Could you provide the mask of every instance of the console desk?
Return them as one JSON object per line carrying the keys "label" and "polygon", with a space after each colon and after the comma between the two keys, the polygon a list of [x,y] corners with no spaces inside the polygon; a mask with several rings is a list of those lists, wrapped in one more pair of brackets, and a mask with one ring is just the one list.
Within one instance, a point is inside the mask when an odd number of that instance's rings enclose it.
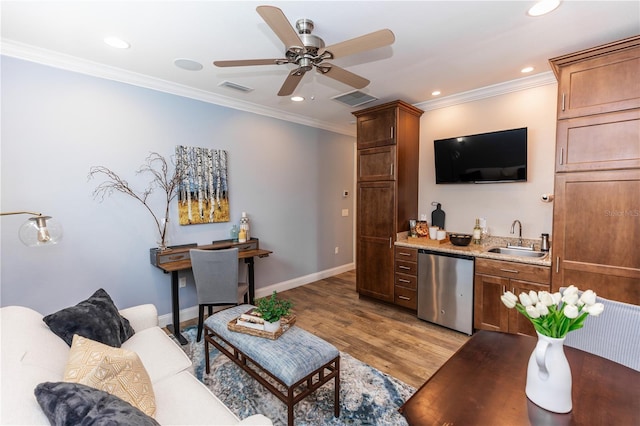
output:
{"label": "console desk", "polygon": [[268,257],[273,251],[259,249],[259,241],[257,238],[252,238],[245,243],[241,243],[230,240],[215,241],[209,245],[201,245],[193,244],[175,247],[169,249],[160,253],[155,248],[150,251],[151,263],[166,273],[171,273],[172,308],[173,324],[168,325],[167,327],[181,344],[187,344],[187,340],[180,334],[179,281],[179,271],[191,270],[191,262],[189,252],[190,249],[213,250],[231,248],[238,248],[238,259],[244,261],[248,268],[249,303],[253,305],[255,294],[254,263],[254,257]]}

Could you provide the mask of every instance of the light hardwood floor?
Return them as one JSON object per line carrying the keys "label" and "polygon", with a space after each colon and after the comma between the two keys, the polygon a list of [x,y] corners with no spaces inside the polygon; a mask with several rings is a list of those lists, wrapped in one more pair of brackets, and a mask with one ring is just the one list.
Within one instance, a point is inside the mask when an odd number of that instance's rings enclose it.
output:
{"label": "light hardwood floor", "polygon": [[[354,270],[279,293],[281,297],[291,300],[294,304],[294,311],[297,317],[296,325],[314,334],[331,343],[340,350],[416,388],[420,387],[469,337],[464,334],[417,319],[415,313],[390,305],[367,298],[360,298],[356,291]],[[197,323],[192,320],[183,325]]]}

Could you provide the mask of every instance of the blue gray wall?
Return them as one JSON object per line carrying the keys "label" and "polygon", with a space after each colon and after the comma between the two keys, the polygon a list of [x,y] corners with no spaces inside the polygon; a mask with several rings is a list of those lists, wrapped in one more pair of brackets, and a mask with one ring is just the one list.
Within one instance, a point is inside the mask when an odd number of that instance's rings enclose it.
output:
{"label": "blue gray wall", "polygon": [[[169,232],[170,244],[192,243],[207,244],[214,240],[228,238],[230,228],[245,210],[250,215],[253,235],[260,238],[260,247],[275,251],[270,258],[256,260],[256,285],[259,294],[297,286],[353,267],[353,234],[354,138],[326,131],[134,86],[84,75],[2,56],[1,81],[1,211],[38,210],[55,217],[64,226],[63,242],[53,247],[27,248],[18,240],[18,227],[28,216],[5,216],[0,220],[1,257],[0,305],[26,305],[46,314],[82,300],[101,287],[106,289],[121,308],[143,303],[154,303],[162,316],[170,312],[170,277],[149,264],[149,248],[155,246],[157,232],[149,213],[135,200],[117,192],[100,203],[91,196],[99,180],[86,179],[91,166],[105,165],[129,181],[132,187],[143,189],[150,179],[134,174],[151,151],[170,158],[177,144],[227,150],[229,154],[230,204],[232,223],[177,226],[175,200],[171,210],[174,221]],[[180,290],[182,310],[195,305],[195,289],[189,273],[187,287]],[[152,202],[160,209],[161,192]],[[349,209],[349,217],[342,217],[341,210]],[[346,199],[341,196],[344,189],[351,193]]]}

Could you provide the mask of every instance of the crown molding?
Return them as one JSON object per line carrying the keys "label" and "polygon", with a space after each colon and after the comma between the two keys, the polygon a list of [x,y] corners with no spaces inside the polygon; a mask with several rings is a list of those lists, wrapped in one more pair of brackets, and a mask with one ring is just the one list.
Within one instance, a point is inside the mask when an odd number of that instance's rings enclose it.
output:
{"label": "crown molding", "polygon": [[422,102],[413,105],[423,110],[427,111],[444,108],[475,101],[542,86],[552,84],[558,84],[553,72],[549,71],[548,72],[540,73],[530,76],[464,92],[441,98]]}
{"label": "crown molding", "polygon": [[110,66],[49,50],[40,48],[6,39],[2,39],[0,45],[0,54],[78,73],[137,86],[230,108],[291,122],[350,136],[355,136],[355,128],[350,125],[341,126],[282,111],[235,99],[179,84]]}
{"label": "crown molding", "polygon": [[[346,125],[340,126],[335,124],[312,119],[308,117],[293,114],[197,89],[160,79],[110,66],[49,50],[36,47],[6,39],[2,39],[0,45],[0,54],[62,69],[180,96],[234,109],[321,129],[349,136],[355,136],[355,129],[353,125]],[[421,102],[413,105],[425,111],[439,109],[537,87],[557,83],[554,74],[551,71],[489,86],[433,100]]]}

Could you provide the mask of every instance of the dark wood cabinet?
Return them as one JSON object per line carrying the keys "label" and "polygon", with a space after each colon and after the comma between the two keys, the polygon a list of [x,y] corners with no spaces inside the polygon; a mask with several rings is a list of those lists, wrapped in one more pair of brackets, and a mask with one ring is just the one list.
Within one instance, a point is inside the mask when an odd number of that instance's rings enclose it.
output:
{"label": "dark wood cabinet", "polygon": [[402,101],[395,101],[356,112],[358,134],[357,142],[356,259],[356,284],[358,294],[405,306],[412,305],[404,298],[409,297],[409,287],[399,286],[397,298],[394,274],[394,244],[400,231],[408,231],[408,220],[417,217],[418,197],[419,125],[422,111]]}
{"label": "dark wood cabinet", "polygon": [[634,110],[560,120],[557,125],[556,159],[557,157],[556,172],[589,171],[634,168],[640,168],[640,108]]}
{"label": "dark wood cabinet", "polygon": [[474,328],[488,330],[536,336],[535,331],[530,321],[514,309],[509,309],[502,303],[500,296],[508,290],[517,295],[523,292],[536,291],[550,291],[550,267],[488,259],[476,258],[475,263],[474,294]]}
{"label": "dark wood cabinet", "polygon": [[356,112],[357,120],[357,148],[360,149],[370,148],[388,145],[395,144],[397,120],[395,108],[382,108],[374,107],[363,111]]}
{"label": "dark wood cabinet", "polygon": [[640,202],[640,169],[557,174],[555,186],[553,250],[554,272],[552,276],[553,291],[572,284],[584,290],[591,289],[600,296],[628,303],[640,304]]}
{"label": "dark wood cabinet", "polygon": [[552,244],[552,289],[556,291],[572,284],[582,289],[593,289],[599,296],[629,303],[640,304],[640,253],[637,248],[640,235],[640,35],[627,39],[549,60],[559,81],[558,94],[557,154]]}
{"label": "dark wood cabinet", "polygon": [[551,64],[558,81],[558,119],[566,119],[629,109],[640,108],[640,80],[638,76],[640,68],[640,36],[636,36],[627,39],[551,59]]}

